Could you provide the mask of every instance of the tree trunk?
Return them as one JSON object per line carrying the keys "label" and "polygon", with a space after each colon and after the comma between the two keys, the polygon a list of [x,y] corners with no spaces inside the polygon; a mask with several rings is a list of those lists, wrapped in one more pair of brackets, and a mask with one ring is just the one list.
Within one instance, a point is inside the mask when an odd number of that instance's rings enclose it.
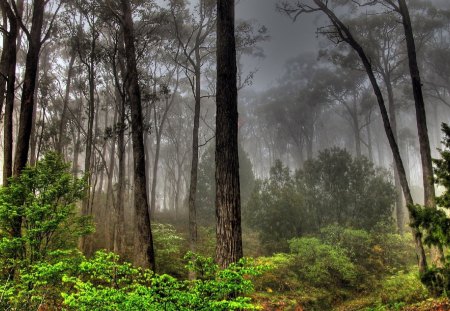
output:
{"label": "tree trunk", "polygon": [[[422,90],[422,87],[416,52],[415,42],[408,8],[405,0],[398,0],[399,7],[405,34],[408,56],[410,73],[412,84],[415,106],[421,158],[422,166],[424,193],[424,202],[426,207],[431,208],[436,208],[434,181],[431,153],[427,125],[425,106]],[[444,259],[442,248],[436,250],[433,246],[432,251],[432,263],[438,266],[442,266]]]}
{"label": "tree trunk", "polygon": [[234,19],[235,13],[234,0],[218,0],[217,9],[217,91],[216,101],[217,103],[216,122],[216,204],[217,226],[216,231],[217,237],[216,260],[221,267],[226,267],[230,264],[236,262],[243,256],[240,201],[239,161],[238,152],[238,121],[237,98],[237,84],[236,47],[234,29]]}
{"label": "tree trunk", "polygon": [[120,110],[119,117],[120,115],[120,120],[118,124],[118,180],[116,214],[115,224],[114,239],[114,251],[122,255],[124,251],[124,237],[125,233],[124,224],[125,220],[124,216],[125,184],[125,154],[126,150],[125,145],[125,124],[126,120],[125,109],[125,102],[123,98],[121,98]]}
{"label": "tree trunk", "polygon": [[[3,48],[0,59],[0,117],[3,110],[3,105],[5,100],[6,94],[8,72],[8,68],[10,53],[8,52],[10,48],[9,47],[9,39],[11,36],[11,29],[10,32],[6,34],[5,32],[3,35],[3,42],[2,46]],[[15,20],[8,20],[7,12],[7,8],[9,5],[6,0],[2,0],[0,4],[1,5],[2,17],[3,21],[2,26],[4,30],[8,29],[8,23],[13,24],[11,23],[16,23]]]}
{"label": "tree trunk", "polygon": [[36,84],[36,80],[39,60],[39,55],[42,45],[41,38],[45,5],[47,1],[43,0],[35,0],[33,3],[32,24],[29,39],[29,45],[26,60],[26,66],[24,75],[22,96],[21,101],[19,124],[15,156],[14,161],[14,168],[13,175],[18,176],[26,165],[28,160],[28,155],[30,144],[30,139],[32,127],[32,121],[34,105],[34,97]]}
{"label": "tree trunk", "polygon": [[69,101],[71,84],[72,80],[74,62],[77,54],[73,53],[70,59],[68,68],[66,84],[65,93],[63,101],[63,109],[61,113],[61,117],[58,128],[58,134],[57,138],[58,140],[56,150],[58,153],[62,154],[64,142],[64,137],[67,120],[67,112]]}
{"label": "tree trunk", "polygon": [[155,268],[155,262],[151,229],[150,219],[147,196],[146,183],[145,151],[143,141],[143,122],[140,90],[138,80],[138,75],[134,42],[134,34],[131,7],[129,0],[121,0],[121,4],[123,11],[123,34],[125,46],[125,51],[127,71],[126,79],[127,93],[131,108],[132,134],[134,169],[134,199],[135,213],[137,225],[137,234],[135,248],[137,255],[137,264],[146,267],[150,267],[154,272]]}
{"label": "tree trunk", "polygon": [[197,67],[195,69],[195,97],[194,120],[193,128],[192,151],[191,169],[188,204],[189,216],[189,238],[191,251],[195,252],[197,241],[197,227],[196,204],[196,198],[198,177],[199,149],[199,127],[201,103],[201,83],[200,60],[199,49],[196,47],[195,52],[197,60]]}
{"label": "tree trunk", "polygon": [[[405,214],[403,203],[403,196],[399,176],[396,165],[394,168],[394,183],[396,191],[396,216],[397,226],[400,234],[402,235],[404,234]],[[392,84],[389,76],[384,78],[386,86],[388,96],[389,112],[389,117],[394,137],[398,141],[397,123],[396,112],[393,90]]]}
{"label": "tree trunk", "polygon": [[4,119],[4,151],[3,174],[3,184],[5,187],[8,183],[8,178],[12,176],[13,148],[13,116],[15,96],[16,65],[18,25],[14,13],[8,4],[3,0],[1,4],[3,11],[7,14],[10,26],[10,29],[8,35],[4,37],[7,38],[2,55],[3,59],[3,54],[7,55],[7,60],[8,62],[5,73],[7,80],[6,101]]}

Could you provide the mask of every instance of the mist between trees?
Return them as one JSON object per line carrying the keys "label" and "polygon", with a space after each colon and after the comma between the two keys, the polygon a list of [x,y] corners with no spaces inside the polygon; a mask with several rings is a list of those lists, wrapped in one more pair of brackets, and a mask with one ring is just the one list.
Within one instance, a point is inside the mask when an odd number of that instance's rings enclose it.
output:
{"label": "mist between trees", "polygon": [[[26,309],[62,307],[84,310],[99,310],[104,297],[96,297],[99,306],[91,305],[79,297],[93,297],[87,289],[86,270],[104,275],[92,282],[96,290],[116,281],[108,272],[120,270],[127,282],[113,286],[117,300],[111,309],[130,308],[128,298],[141,290],[146,293],[136,306],[143,309],[162,310],[164,293],[151,291],[153,283],[170,292],[171,310],[222,310],[278,307],[323,310],[343,306],[344,310],[384,307],[388,310],[446,293],[450,283],[447,255],[450,223],[444,211],[448,206],[448,121],[450,114],[450,7],[445,2],[392,0],[336,0],[272,1],[273,21],[246,18],[240,10],[254,0],[191,0],[143,1],[77,0],[1,0],[0,110],[2,122],[2,188],[0,192],[0,263],[1,305],[17,311],[25,300]],[[260,78],[267,64],[282,61],[264,49],[277,39],[269,26],[285,20],[299,34],[309,28],[313,16],[317,47],[284,60],[281,75]],[[397,283],[405,283],[405,291],[397,296],[382,296]],[[43,285],[36,283],[37,271],[51,271],[52,279]],[[223,291],[234,273],[240,277],[234,287]],[[273,82],[269,86],[253,85],[260,80]],[[250,264],[244,256],[255,258],[257,265]],[[213,295],[202,306],[209,289]],[[80,269],[68,271],[69,262]],[[56,269],[59,262],[67,268]],[[205,280],[207,289],[198,285]],[[193,287],[196,296],[188,296]]]}

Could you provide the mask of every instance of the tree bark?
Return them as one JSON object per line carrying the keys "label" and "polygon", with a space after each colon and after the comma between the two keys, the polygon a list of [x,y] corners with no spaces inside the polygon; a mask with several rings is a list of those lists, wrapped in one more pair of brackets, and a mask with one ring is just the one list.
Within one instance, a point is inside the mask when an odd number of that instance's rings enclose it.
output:
{"label": "tree bark", "polygon": [[29,46],[26,58],[26,66],[24,76],[19,122],[16,150],[14,161],[14,168],[13,175],[18,176],[26,165],[28,160],[28,155],[30,144],[30,139],[32,127],[32,121],[34,105],[34,97],[36,84],[36,80],[39,60],[39,55],[42,44],[41,39],[45,6],[46,2],[45,0],[36,0],[33,2],[32,17],[32,23],[31,30],[29,33]]}
{"label": "tree bark", "polygon": [[[422,166],[422,170],[424,193],[424,202],[426,207],[435,209],[436,207],[434,179],[431,152],[427,124],[425,106],[422,89],[421,79],[417,59],[415,42],[408,7],[405,0],[398,0],[399,10],[402,17],[402,21],[404,29],[408,55],[409,66],[415,104],[416,112],[416,117]],[[442,247],[432,247],[431,252],[432,261],[436,266],[442,266],[444,259]]]}
{"label": "tree bark", "polygon": [[217,107],[216,116],[216,172],[216,208],[217,224],[216,233],[217,237],[216,260],[221,267],[226,267],[230,264],[238,261],[243,256],[240,201],[239,161],[238,152],[238,124],[236,46],[234,30],[235,9],[234,0],[217,0],[217,88],[216,103]]}
{"label": "tree bark", "polygon": [[3,59],[3,54],[7,55],[7,65],[5,74],[7,78],[6,101],[4,119],[4,142],[3,177],[3,184],[5,187],[8,183],[8,178],[12,177],[13,161],[13,116],[15,96],[16,65],[17,51],[17,45],[18,25],[17,20],[9,4],[5,0],[1,0],[1,5],[3,10],[7,16],[10,25],[10,29],[8,35],[5,35],[6,41],[2,55]]}
{"label": "tree bark", "polygon": [[135,247],[137,254],[137,264],[144,267],[150,267],[154,272],[155,268],[155,263],[148,202],[147,198],[146,179],[145,154],[143,139],[143,122],[140,90],[138,80],[138,75],[134,42],[134,32],[130,0],[121,0],[121,4],[123,12],[122,22],[124,38],[127,71],[126,78],[127,93],[131,108],[132,134],[134,169],[134,203],[137,226],[137,239]]}

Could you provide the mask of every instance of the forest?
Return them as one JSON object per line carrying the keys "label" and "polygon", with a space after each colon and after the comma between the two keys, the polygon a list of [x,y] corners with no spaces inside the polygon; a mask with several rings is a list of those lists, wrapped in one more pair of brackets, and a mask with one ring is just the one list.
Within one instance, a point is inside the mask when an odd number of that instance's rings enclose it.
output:
{"label": "forest", "polygon": [[449,0],[0,0],[0,310],[29,311],[77,310],[86,311],[193,310],[394,311],[450,310],[450,13]]}

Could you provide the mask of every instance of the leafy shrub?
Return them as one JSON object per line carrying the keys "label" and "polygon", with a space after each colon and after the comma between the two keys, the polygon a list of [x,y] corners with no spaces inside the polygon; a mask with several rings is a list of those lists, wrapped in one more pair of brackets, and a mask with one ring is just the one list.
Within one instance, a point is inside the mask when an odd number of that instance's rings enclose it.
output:
{"label": "leafy shrub", "polygon": [[68,164],[64,163],[63,158],[55,153],[48,153],[42,160],[38,161],[35,167],[28,167],[24,169],[19,177],[10,179],[8,186],[0,188],[0,265],[3,269],[3,277],[12,269],[17,269],[46,259],[49,252],[58,249],[69,249],[75,247],[78,237],[93,231],[88,218],[77,216],[75,203],[84,196],[85,182],[72,176]]}
{"label": "leafy shrub", "polygon": [[355,266],[346,254],[345,250],[337,246],[332,246],[324,243],[316,238],[297,238],[289,241],[291,252],[294,256],[293,265],[297,268],[297,272],[300,278],[309,284],[316,286],[335,286],[340,287],[353,286],[356,279],[357,271]]}
{"label": "leafy shrub", "polygon": [[177,277],[184,276],[184,266],[182,260],[182,249],[184,238],[178,233],[173,225],[158,223],[152,223],[152,229],[155,252],[155,259],[158,264],[156,269],[160,273],[167,273]]}
{"label": "leafy shrub", "polygon": [[250,293],[253,289],[252,281],[248,277],[252,275],[259,275],[263,269],[255,265],[247,259],[243,259],[238,263],[221,270],[211,259],[190,253],[185,256],[191,259],[188,264],[189,269],[193,269],[200,278],[192,281],[180,281],[166,274],[161,275],[155,274],[148,270],[133,267],[127,263],[120,263],[118,256],[111,253],[97,252],[93,259],[82,261],[79,267],[79,274],[75,276],[64,276],[63,282],[73,284],[73,290],[62,294],[64,298],[65,305],[71,310],[125,310],[237,310],[244,309],[253,310],[258,308],[251,303],[251,299],[242,295]]}
{"label": "leafy shrub", "polygon": [[344,228],[339,226],[330,226],[321,230],[320,236],[323,241],[330,245],[336,245],[345,250],[346,254],[357,267],[360,279],[359,283],[366,281],[367,285],[371,283],[367,278],[375,278],[380,279],[387,274],[393,272],[406,269],[413,263],[411,259],[414,258],[414,249],[412,243],[412,239],[410,235],[401,236],[385,225],[380,223],[375,229],[369,232],[361,229]]}
{"label": "leafy shrub", "polygon": [[394,275],[387,277],[382,281],[380,293],[383,304],[388,304],[403,303],[408,304],[413,303],[424,300],[428,297],[428,292],[425,286],[421,282],[417,271],[414,271],[406,273],[402,271],[400,271]]}

